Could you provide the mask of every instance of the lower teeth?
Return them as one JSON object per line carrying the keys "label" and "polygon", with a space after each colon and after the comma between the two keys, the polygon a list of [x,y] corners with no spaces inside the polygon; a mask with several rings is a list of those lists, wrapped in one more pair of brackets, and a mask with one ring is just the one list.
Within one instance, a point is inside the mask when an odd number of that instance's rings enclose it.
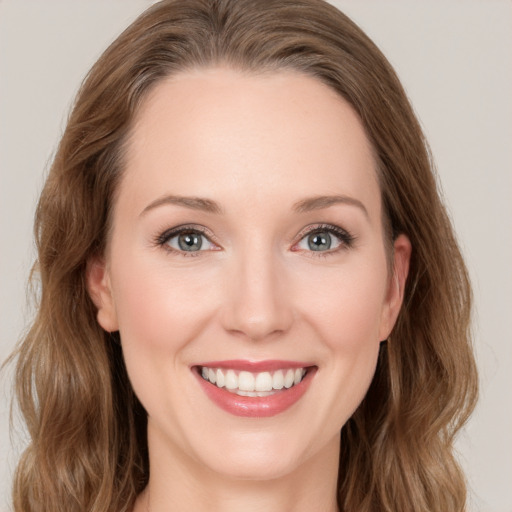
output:
{"label": "lower teeth", "polygon": [[244,391],[236,389],[228,390],[230,389],[223,388],[230,392],[234,394],[236,394],[240,396],[255,397],[263,397],[270,396],[279,392],[278,390],[266,391]]}

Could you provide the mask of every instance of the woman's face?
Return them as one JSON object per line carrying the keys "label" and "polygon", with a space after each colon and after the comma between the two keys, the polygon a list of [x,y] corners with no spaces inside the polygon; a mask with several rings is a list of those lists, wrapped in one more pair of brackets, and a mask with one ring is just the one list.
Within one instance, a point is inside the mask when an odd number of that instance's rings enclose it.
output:
{"label": "woman's face", "polygon": [[[371,148],[356,113],[334,91],[313,78],[296,73],[246,74],[223,68],[185,72],[156,86],[140,110],[128,144],[126,167],[114,208],[112,235],[105,259],[90,265],[89,286],[98,308],[98,320],[106,330],[119,330],[128,373],[134,389],[148,414],[148,433],[152,465],[171,458],[195,467],[241,478],[271,478],[286,474],[329,454],[337,458],[340,429],[362,401],[374,374],[380,342],[389,335],[400,306],[410,248],[406,237],[398,237],[393,255],[385,253],[380,192]],[[388,257],[394,261],[396,279],[388,274]]]}

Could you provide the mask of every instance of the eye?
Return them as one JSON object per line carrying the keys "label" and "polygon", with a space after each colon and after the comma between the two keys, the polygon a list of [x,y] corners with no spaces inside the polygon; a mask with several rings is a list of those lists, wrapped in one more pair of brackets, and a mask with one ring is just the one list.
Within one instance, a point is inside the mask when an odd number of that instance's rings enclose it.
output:
{"label": "eye", "polygon": [[313,251],[326,251],[337,248],[341,245],[341,241],[335,237],[330,233],[326,231],[319,231],[310,234],[305,237],[299,242],[298,247],[302,249]]}
{"label": "eye", "polygon": [[187,227],[182,228],[177,228],[167,231],[158,237],[157,244],[164,246],[168,249],[183,253],[195,253],[204,251],[215,250],[218,248],[200,229]]}
{"label": "eye", "polygon": [[350,247],[354,241],[354,237],[344,230],[336,226],[318,226],[310,229],[304,237],[296,244],[295,248],[299,250],[303,250],[315,252],[335,252],[337,249]]}

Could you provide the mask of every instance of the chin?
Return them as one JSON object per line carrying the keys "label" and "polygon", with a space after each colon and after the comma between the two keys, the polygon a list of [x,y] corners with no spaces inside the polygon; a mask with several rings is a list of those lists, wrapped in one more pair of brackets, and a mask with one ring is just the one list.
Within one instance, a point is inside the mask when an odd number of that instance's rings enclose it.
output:
{"label": "chin", "polygon": [[294,460],[273,454],[266,454],[263,456],[256,456],[251,459],[246,456],[242,458],[231,456],[225,458],[221,461],[213,461],[209,468],[216,474],[222,477],[234,480],[249,481],[261,481],[276,480],[292,473],[296,471],[300,464],[298,460]]}
{"label": "chin", "polygon": [[280,434],[269,432],[257,432],[240,432],[221,443],[214,441],[214,437],[207,448],[201,450],[200,462],[218,475],[237,480],[274,480],[294,472],[307,460],[308,456],[304,443],[298,442],[297,436]]}

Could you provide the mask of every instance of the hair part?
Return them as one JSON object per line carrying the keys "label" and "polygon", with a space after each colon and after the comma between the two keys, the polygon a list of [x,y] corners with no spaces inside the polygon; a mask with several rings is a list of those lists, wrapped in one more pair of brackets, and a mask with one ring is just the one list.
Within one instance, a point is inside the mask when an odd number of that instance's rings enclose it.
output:
{"label": "hair part", "polygon": [[382,345],[375,377],[362,404],[342,429],[338,491],[339,509],[362,512],[443,512],[464,510],[466,493],[463,475],[453,455],[453,439],[475,406],[477,382],[469,330],[471,293],[467,272],[440,196],[428,146],[398,78],[384,56],[362,31],[340,11],[320,0],[165,0],[152,6],[115,40],[90,71],[79,92],[40,199],[36,213],[35,232],[38,254],[37,271],[41,284],[38,314],[17,351],[17,399],[32,439],[17,467],[13,492],[15,512],[129,510],[149,479],[145,412],[129,384],[117,333],[108,334],[99,327],[85,281],[87,261],[105,252],[115,196],[123,171],[123,159],[133,120],[150,90],[165,78],[190,69],[226,65],[244,72],[292,70],[315,77],[335,90],[357,111],[375,153],[387,233],[408,235],[413,248],[404,304],[389,340]]}

